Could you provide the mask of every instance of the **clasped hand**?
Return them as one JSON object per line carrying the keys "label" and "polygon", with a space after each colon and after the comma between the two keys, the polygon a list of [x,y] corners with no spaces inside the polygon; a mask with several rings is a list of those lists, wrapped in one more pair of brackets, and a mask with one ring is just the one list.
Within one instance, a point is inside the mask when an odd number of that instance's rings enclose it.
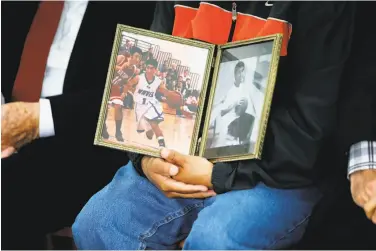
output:
{"label": "clasped hand", "polygon": [[145,157],[142,160],[142,168],[147,178],[163,192],[168,198],[207,198],[215,195],[215,193],[212,189],[211,179],[211,175],[213,167],[213,164],[204,158],[193,156],[184,155],[173,150],[163,149],[161,151],[161,158]]}

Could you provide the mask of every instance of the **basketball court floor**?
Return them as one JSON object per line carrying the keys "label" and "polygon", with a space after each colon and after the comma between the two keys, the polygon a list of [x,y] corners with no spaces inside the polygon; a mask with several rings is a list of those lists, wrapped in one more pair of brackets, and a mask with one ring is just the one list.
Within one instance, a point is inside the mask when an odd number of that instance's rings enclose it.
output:
{"label": "basketball court floor", "polygon": [[[166,146],[167,148],[176,150],[184,154],[189,154],[191,138],[193,132],[195,119],[193,118],[183,118],[173,115],[164,113],[164,121],[159,124],[160,127],[164,135]],[[115,137],[115,123],[113,110],[109,108],[106,123],[110,137],[108,140],[114,143],[128,145],[135,147],[149,148],[151,150],[157,150],[159,147],[155,134],[151,140],[146,137],[145,133],[137,133],[136,129],[137,127],[134,111],[127,109],[123,109],[123,117],[122,130],[124,142],[117,141]]]}

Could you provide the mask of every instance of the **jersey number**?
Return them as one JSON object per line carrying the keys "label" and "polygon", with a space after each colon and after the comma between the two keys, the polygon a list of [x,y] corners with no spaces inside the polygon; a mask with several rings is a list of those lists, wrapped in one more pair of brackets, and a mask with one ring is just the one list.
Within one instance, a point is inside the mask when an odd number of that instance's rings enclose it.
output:
{"label": "jersey number", "polygon": [[146,98],[143,98],[143,100],[142,104],[145,105],[146,103]]}

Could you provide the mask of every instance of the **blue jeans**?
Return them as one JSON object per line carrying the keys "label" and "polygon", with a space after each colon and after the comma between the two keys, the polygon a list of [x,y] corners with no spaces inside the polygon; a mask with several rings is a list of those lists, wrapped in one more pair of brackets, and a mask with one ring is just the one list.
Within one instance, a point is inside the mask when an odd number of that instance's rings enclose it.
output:
{"label": "blue jeans", "polygon": [[321,196],[317,189],[313,188],[295,189],[287,190],[270,188],[261,183],[252,189],[230,192],[206,199],[171,199],[166,197],[151,183],[146,179],[138,175],[130,162],[126,166],[120,168],[110,183],[90,199],[77,217],[72,229],[75,242],[79,249],[120,249],[124,250],[149,249],[177,249],[177,243],[186,238],[184,249],[234,249],[282,249],[287,248],[301,239],[305,229],[313,207],[318,201]]}

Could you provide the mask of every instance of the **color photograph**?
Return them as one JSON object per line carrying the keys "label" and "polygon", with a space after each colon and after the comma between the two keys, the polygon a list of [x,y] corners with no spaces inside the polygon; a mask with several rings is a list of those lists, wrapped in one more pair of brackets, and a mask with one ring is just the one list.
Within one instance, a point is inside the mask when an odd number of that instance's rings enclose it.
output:
{"label": "color photograph", "polygon": [[105,111],[100,140],[130,151],[156,154],[162,146],[173,149],[185,154],[194,154],[200,120],[198,112],[200,105],[204,103],[206,87],[205,80],[211,60],[211,51],[207,48],[202,48],[145,35],[126,31],[122,31],[110,80],[107,84],[109,89],[109,94],[106,98]]}

